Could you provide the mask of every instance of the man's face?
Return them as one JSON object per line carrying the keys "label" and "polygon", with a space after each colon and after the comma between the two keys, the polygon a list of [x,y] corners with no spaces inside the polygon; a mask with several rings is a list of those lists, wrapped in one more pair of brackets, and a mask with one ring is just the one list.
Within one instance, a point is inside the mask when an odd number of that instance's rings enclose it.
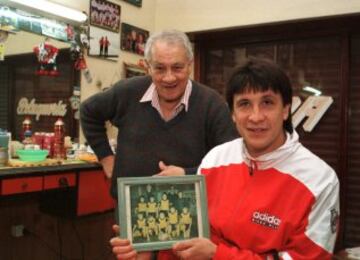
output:
{"label": "man's face", "polygon": [[185,91],[191,70],[192,61],[188,59],[185,49],[182,45],[176,44],[170,45],[162,41],[158,41],[154,43],[152,50],[152,59],[149,63],[150,67],[149,71],[156,88],[159,98],[160,104],[169,103],[177,104],[179,102]]}
{"label": "man's face", "polygon": [[282,100],[281,95],[270,90],[264,92],[247,92],[240,94],[235,94],[233,100],[234,101],[232,117],[240,134],[244,139],[247,148],[251,156],[256,157],[272,151],[278,148],[284,143],[286,139],[282,121],[287,120],[290,106],[288,105],[284,106]]}

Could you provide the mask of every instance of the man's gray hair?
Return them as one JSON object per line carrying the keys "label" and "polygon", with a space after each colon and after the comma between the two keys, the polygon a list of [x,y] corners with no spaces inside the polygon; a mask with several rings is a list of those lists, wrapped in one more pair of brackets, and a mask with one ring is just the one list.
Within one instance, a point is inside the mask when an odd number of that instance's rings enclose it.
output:
{"label": "man's gray hair", "polygon": [[187,56],[189,60],[193,60],[193,52],[191,44],[186,34],[180,31],[176,30],[166,30],[161,32],[151,35],[148,39],[145,46],[145,59],[150,62],[152,61],[152,57],[153,55],[152,51],[154,44],[158,41],[163,41],[169,44],[177,44],[182,45],[185,49]]}

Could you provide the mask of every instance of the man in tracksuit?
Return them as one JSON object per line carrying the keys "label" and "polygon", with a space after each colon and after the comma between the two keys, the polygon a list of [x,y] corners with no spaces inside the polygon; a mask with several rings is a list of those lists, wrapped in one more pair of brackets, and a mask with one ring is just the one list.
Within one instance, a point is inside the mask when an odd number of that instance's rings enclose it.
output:
{"label": "man in tracksuit", "polygon": [[[339,183],[335,171],[322,160],[299,143],[299,137],[292,127],[290,110],[292,95],[290,81],[284,72],[272,62],[253,58],[248,60],[234,71],[227,86],[227,101],[232,111],[232,117],[238,131],[242,137],[215,147],[204,157],[197,173],[206,176],[209,217],[211,229],[211,239],[197,238],[176,243],[171,250],[158,253],[158,259],[242,259],[246,260],[257,259],[331,259],[336,238],[339,213]],[[124,252],[124,242],[113,238],[112,243],[114,252]],[[126,259],[126,254],[117,254],[119,259]]]}

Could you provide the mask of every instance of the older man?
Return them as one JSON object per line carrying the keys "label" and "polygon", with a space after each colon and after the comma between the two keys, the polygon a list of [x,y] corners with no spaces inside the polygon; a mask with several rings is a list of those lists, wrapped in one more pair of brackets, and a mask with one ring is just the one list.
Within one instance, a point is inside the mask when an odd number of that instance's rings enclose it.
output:
{"label": "older man", "polygon": [[[145,54],[150,76],[137,77],[121,81],[107,91],[95,95],[84,101],[81,107],[81,125],[86,138],[100,160],[107,177],[113,177],[112,188],[112,195],[116,198],[116,177],[122,177],[137,176],[194,174],[204,155],[213,147],[237,137],[237,133],[231,118],[227,105],[217,93],[209,88],[189,79],[193,60],[193,54],[189,40],[184,33],[177,31],[164,31],[150,37],[146,43]],[[118,144],[115,157],[110,148],[104,125],[108,120],[119,129],[117,138]]]}

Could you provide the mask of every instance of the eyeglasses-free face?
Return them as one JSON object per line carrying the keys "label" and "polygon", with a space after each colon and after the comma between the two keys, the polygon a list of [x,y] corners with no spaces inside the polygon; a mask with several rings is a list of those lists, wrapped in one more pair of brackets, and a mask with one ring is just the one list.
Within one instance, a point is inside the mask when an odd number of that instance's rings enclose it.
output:
{"label": "eyeglasses-free face", "polygon": [[272,151],[281,146],[286,140],[285,132],[283,128],[283,122],[288,118],[290,106],[288,105],[284,106],[281,95],[270,90],[263,92],[254,92],[252,91],[234,95],[233,111],[232,118],[236,125],[238,131],[243,138],[247,148],[251,156],[256,157]]}
{"label": "eyeglasses-free face", "polygon": [[188,59],[185,48],[181,45],[177,44],[171,44],[161,41],[159,41],[154,43],[152,51],[152,59],[149,64],[149,71],[158,93],[160,103],[162,102],[178,104],[185,91],[186,87],[191,71],[192,61]]}

